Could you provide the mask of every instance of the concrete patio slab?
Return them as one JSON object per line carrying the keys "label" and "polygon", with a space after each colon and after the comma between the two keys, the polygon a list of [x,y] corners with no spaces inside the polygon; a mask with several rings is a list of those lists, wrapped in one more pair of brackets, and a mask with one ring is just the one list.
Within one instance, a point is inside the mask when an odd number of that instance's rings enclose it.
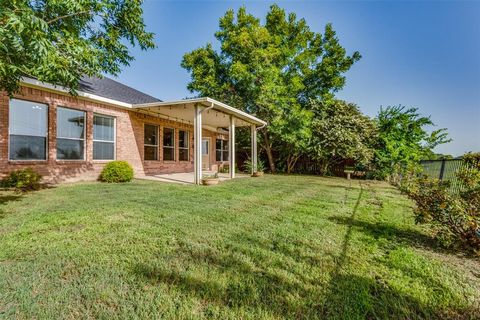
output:
{"label": "concrete patio slab", "polygon": [[[148,175],[143,176],[138,178],[140,179],[156,181],[162,182],[182,184],[194,184],[194,172],[186,172],[184,173],[172,173],[168,174]],[[230,180],[229,173],[218,173],[220,181]],[[236,178],[245,178],[250,176],[246,174],[236,174]],[[215,172],[208,171],[204,171],[204,176],[213,175]]]}

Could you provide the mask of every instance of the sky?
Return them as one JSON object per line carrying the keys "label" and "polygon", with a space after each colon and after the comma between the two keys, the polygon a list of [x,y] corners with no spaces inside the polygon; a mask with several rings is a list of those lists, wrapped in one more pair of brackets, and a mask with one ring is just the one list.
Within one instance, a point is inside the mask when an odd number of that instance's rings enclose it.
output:
{"label": "sky", "polygon": [[260,18],[264,18],[271,4],[276,3],[289,12],[295,12],[299,18],[305,18],[311,29],[316,32],[323,32],[326,23],[332,23],[342,44],[349,54],[358,50],[363,57],[346,74],[347,84],[337,97],[357,104],[364,113],[372,117],[376,115],[381,106],[398,105],[417,107],[422,115],[430,116],[436,127],[431,129],[447,128],[452,142],[438,147],[435,151],[456,156],[468,151],[480,151],[480,1],[276,1],[176,1],[146,0],[144,4],[144,18],[148,31],[155,33],[156,49],[148,51],[131,48],[136,60],[119,75],[117,80],[166,101],[181,99],[195,95],[186,89],[191,75],[179,65],[183,55],[210,42],[218,48],[214,34],[218,29],[219,18],[228,10],[245,6],[249,12]]}

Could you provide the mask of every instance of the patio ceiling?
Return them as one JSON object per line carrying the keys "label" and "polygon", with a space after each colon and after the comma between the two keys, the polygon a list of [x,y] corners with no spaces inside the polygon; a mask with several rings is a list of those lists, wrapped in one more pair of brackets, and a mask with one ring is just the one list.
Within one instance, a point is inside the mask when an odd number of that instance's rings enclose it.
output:
{"label": "patio ceiling", "polygon": [[186,123],[193,124],[195,111],[195,105],[201,105],[209,109],[202,112],[202,124],[207,127],[218,128],[227,128],[230,123],[230,115],[234,115],[236,127],[244,127],[253,125],[260,126],[266,125],[266,122],[242,111],[210,98],[206,97],[204,98],[189,99],[169,102],[159,102],[133,105],[133,108],[141,112]]}

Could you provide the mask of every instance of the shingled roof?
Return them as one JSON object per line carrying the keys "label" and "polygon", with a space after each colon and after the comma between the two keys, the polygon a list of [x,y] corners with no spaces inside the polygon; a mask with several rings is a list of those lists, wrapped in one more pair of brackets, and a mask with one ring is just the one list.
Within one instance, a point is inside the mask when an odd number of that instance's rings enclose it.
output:
{"label": "shingled roof", "polygon": [[161,100],[139,91],[107,77],[100,78],[94,77],[83,77],[80,81],[78,90],[84,92],[130,104],[138,104],[156,102],[161,102]]}

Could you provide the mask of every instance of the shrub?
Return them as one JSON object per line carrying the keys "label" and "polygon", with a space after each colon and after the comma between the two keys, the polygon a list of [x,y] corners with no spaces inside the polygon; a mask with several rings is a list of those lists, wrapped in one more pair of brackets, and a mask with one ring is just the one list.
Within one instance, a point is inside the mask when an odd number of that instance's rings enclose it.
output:
{"label": "shrub", "polygon": [[[251,159],[247,159],[244,163],[244,167],[245,171],[249,173],[252,172],[252,163]],[[257,172],[263,172],[265,169],[265,164],[262,160],[258,160],[257,163]]]}
{"label": "shrub", "polygon": [[27,169],[22,169],[11,172],[7,177],[3,179],[1,185],[7,188],[13,188],[24,191],[37,190],[40,188],[41,175],[36,172],[31,168],[25,168]]}
{"label": "shrub", "polygon": [[459,192],[455,193],[449,190],[450,185],[448,181],[441,181],[424,177],[418,180],[416,187],[410,189],[408,194],[416,203],[415,215],[417,223],[427,223],[431,225],[436,237],[444,246],[460,246],[464,248],[480,254],[480,153],[465,155],[464,160],[465,166],[456,173],[457,178],[461,180],[464,188]]}
{"label": "shrub", "polygon": [[229,173],[229,164],[225,164],[219,169],[219,173]]}
{"label": "shrub", "polygon": [[133,178],[134,174],[133,169],[128,162],[124,161],[113,161],[106,164],[100,175],[100,180],[104,182],[113,183],[130,182]]}

